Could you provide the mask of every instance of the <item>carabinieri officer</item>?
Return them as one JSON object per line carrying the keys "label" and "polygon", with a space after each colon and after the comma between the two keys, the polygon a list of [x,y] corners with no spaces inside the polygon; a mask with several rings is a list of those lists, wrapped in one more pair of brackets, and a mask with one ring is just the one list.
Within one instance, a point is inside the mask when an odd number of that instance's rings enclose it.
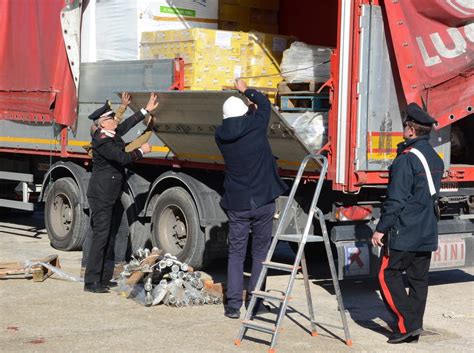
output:
{"label": "carabinieri officer", "polygon": [[[406,108],[407,117],[403,124],[404,129],[403,136],[405,141],[398,145],[397,155],[390,168],[390,177],[387,192],[387,197],[383,205],[380,220],[372,237],[372,245],[380,246],[384,245],[391,250],[383,256],[379,276],[379,282],[384,301],[396,319],[397,327],[387,342],[394,343],[417,341],[423,329],[423,320],[428,290],[428,274],[432,252],[438,249],[438,228],[435,198],[438,194],[444,169],[443,162],[429,142],[430,133],[435,120],[415,103],[410,103]],[[406,272],[409,289],[407,294],[403,279],[403,272]],[[432,197],[429,184],[432,180],[434,188]],[[427,165],[427,169],[422,165],[425,161]]]}
{"label": "carabinieri officer", "polygon": [[112,284],[109,278],[104,278],[104,268],[105,258],[114,260],[114,235],[111,231],[111,222],[119,222],[122,216],[118,210],[125,177],[125,166],[143,157],[143,155],[150,152],[151,148],[147,142],[143,144],[138,148],[129,152],[125,152],[125,143],[122,137],[139,122],[143,120],[148,113],[158,107],[157,94],[152,93],[146,107],[137,112],[119,125],[114,118],[115,115],[108,102],[89,116],[98,127],[92,138],[93,162],[92,173],[89,183],[87,195],[91,213],[92,239],[89,256],[87,261],[84,280],[84,290],[95,293],[106,293]]}

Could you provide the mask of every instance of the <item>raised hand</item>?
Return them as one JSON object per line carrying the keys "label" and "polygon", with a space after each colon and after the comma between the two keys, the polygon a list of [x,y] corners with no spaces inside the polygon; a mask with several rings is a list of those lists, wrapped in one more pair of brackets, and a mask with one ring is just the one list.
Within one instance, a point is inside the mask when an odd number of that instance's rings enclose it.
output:
{"label": "raised hand", "polygon": [[125,106],[128,106],[131,102],[131,95],[127,92],[122,92],[121,99],[121,104]]}
{"label": "raised hand", "polygon": [[236,88],[239,92],[244,93],[247,88],[246,82],[239,78],[237,78],[234,83]]}
{"label": "raised hand", "polygon": [[145,109],[149,112],[151,112],[157,108],[159,104],[158,99],[158,94],[156,93],[152,93],[151,92],[150,97]]}

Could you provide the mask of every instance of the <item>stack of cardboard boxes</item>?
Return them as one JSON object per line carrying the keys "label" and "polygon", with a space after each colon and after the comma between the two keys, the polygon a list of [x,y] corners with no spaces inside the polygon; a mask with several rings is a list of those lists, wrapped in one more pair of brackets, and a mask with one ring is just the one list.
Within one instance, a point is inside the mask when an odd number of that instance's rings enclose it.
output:
{"label": "stack of cardboard boxes", "polygon": [[218,27],[219,29],[235,31],[254,31],[277,34],[278,32],[278,18],[279,0],[219,0],[218,21],[219,19]]}
{"label": "stack of cardboard boxes", "polygon": [[195,28],[187,30],[180,30],[145,32],[142,35],[140,59],[160,59],[180,57],[184,59],[185,65],[185,89],[192,90],[220,90],[226,87],[232,87],[236,77],[261,76],[265,77],[250,78],[248,84],[251,86],[274,89],[281,80],[279,73],[279,66],[283,52],[291,43],[293,39],[289,37],[259,33],[252,33]]}

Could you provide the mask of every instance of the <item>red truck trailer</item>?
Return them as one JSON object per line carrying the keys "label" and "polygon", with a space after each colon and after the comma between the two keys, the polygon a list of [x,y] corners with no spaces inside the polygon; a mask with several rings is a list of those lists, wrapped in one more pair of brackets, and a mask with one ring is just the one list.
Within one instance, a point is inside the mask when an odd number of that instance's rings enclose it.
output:
{"label": "red truck trailer", "polygon": [[[81,17],[88,2],[73,0],[0,0],[0,180],[2,184],[0,206],[33,210],[34,201],[44,201],[45,222],[52,245],[61,250],[80,249],[90,225],[86,193],[91,161],[81,146],[90,141],[88,115],[108,98],[119,103],[115,94],[125,90],[133,93],[132,109],[141,108],[151,90],[160,92],[160,104],[151,154],[129,169],[126,191],[122,197],[134,250],[149,241],[197,267],[214,257],[225,254],[227,218],[219,206],[222,189],[223,161],[214,143],[214,128],[220,121],[222,103],[233,91],[183,91],[182,60],[145,60],[86,63],[80,61]],[[395,155],[396,144],[402,140],[402,121],[407,103],[414,101],[424,106],[438,122],[430,140],[442,158],[446,167],[440,199],[442,215],[439,225],[439,249],[433,255],[432,269],[458,268],[472,265],[474,224],[474,121],[472,110],[474,99],[474,30],[472,2],[463,0],[372,1],[366,0],[300,1],[297,6],[289,0],[280,0],[279,24],[281,34],[292,35],[307,43],[334,47],[330,60],[330,78],[325,84],[329,97],[327,143],[318,151],[308,150],[277,108],[273,109],[268,135],[282,174],[290,184],[302,157],[308,153],[322,153],[328,157],[329,167],[320,207],[325,213],[336,253],[340,278],[374,275],[379,256],[371,249],[369,240],[380,213],[388,178],[387,169]],[[304,222],[315,176],[309,171],[306,183],[296,199],[292,228]],[[281,197],[277,203],[279,210],[285,205],[286,197]],[[23,201],[12,199],[11,194],[15,189]],[[126,135],[131,139],[143,126]]]}

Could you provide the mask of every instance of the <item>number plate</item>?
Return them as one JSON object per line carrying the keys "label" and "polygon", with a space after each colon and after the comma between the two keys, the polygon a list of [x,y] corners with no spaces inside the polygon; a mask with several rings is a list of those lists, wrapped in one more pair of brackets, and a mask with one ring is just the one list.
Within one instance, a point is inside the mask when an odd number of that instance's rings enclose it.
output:
{"label": "number plate", "polygon": [[461,267],[465,265],[466,249],[465,240],[463,236],[457,235],[451,235],[453,236],[440,237],[437,251],[433,252],[432,257],[431,264],[431,268]]}

